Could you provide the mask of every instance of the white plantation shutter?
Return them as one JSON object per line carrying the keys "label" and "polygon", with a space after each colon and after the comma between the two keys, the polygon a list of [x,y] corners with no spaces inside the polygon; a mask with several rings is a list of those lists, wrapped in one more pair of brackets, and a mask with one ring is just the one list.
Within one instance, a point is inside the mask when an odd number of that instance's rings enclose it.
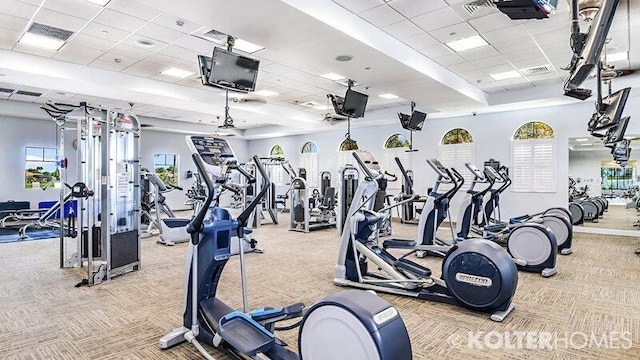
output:
{"label": "white plantation shutter", "polygon": [[268,174],[270,178],[271,183],[272,183],[276,186],[284,186],[288,183],[290,178],[286,173],[284,169],[281,165],[270,165],[269,168]]}
{"label": "white plantation shutter", "polygon": [[338,151],[337,158],[337,171],[338,171],[343,168],[346,164],[350,164],[355,165],[357,169],[358,167],[356,163],[356,159],[352,156],[353,150],[348,150],[350,151]]}
{"label": "white plantation shutter", "polygon": [[474,163],[474,147],[473,143],[461,143],[459,144],[455,144],[441,145],[440,148],[439,160],[446,168],[454,168],[465,178],[465,187],[469,185],[473,179],[473,174],[466,168],[465,164],[469,162]]}
{"label": "white plantation shutter", "polygon": [[318,188],[319,174],[318,153],[301,153],[300,156],[300,167],[305,168],[307,172],[307,183],[308,187],[314,188]]}
{"label": "white plantation shutter", "polygon": [[520,192],[556,192],[555,171],[555,147],[556,143],[555,139],[533,139],[529,140],[512,140],[512,157],[511,161],[512,167],[513,191]]}
{"label": "white plantation shutter", "polygon": [[397,176],[398,180],[394,182],[389,182],[387,189],[390,190],[401,190],[402,185],[404,181],[400,170],[395,161],[395,157],[398,157],[405,168],[406,169],[410,169],[409,156],[409,152],[406,152],[407,148],[390,148],[384,150],[384,157],[382,166],[384,170],[388,172]]}

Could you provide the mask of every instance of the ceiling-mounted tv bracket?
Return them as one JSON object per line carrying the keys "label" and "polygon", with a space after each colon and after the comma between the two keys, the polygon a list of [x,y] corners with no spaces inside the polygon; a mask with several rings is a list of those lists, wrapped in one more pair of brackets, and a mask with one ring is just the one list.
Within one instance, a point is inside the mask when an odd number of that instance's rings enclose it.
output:
{"label": "ceiling-mounted tv bracket", "polygon": [[[219,126],[219,128],[234,128],[234,122],[233,118],[229,115],[229,90],[225,88],[225,116],[224,121],[222,126]],[[228,52],[233,52],[233,47],[235,44],[235,39],[232,35],[227,35],[227,39],[226,43]]]}
{"label": "ceiling-mounted tv bracket", "polygon": [[[356,141],[351,138],[350,129],[351,116],[347,116],[347,133],[345,134],[346,142],[346,147],[350,150],[358,150],[358,146]],[[348,89],[350,90],[355,86],[355,82],[351,79],[348,79],[347,82]]]}
{"label": "ceiling-mounted tv bracket", "polygon": [[[419,151],[417,149],[413,149],[413,131],[415,130],[410,130],[410,137],[409,148],[407,152],[415,152]],[[413,114],[415,110],[416,103],[412,101],[411,102],[410,107],[411,105],[411,110],[410,114]]]}

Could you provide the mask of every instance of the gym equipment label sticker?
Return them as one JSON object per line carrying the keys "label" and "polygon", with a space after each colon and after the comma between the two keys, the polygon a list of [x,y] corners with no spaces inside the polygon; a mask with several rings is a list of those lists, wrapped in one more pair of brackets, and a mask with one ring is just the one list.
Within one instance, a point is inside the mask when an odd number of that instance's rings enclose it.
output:
{"label": "gym equipment label sticker", "polygon": [[388,321],[393,318],[395,318],[398,314],[397,310],[393,307],[391,307],[378,313],[373,316],[373,318],[374,322],[378,325],[380,325]]}
{"label": "gym equipment label sticker", "polygon": [[491,287],[492,285],[492,280],[489,278],[473,275],[462,273],[456,273],[455,277],[457,281],[467,283],[475,286],[484,287]]}

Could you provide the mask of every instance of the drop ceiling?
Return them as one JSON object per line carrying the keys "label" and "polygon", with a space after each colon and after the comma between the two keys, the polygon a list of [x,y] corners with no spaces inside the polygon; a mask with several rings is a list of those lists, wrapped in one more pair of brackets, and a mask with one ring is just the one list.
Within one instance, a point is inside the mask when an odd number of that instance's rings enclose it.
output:
{"label": "drop ceiling", "polygon": [[[547,20],[512,21],[495,9],[482,8],[472,15],[462,8],[467,1],[446,0],[318,0],[313,2],[319,10],[331,8],[334,14],[353,21],[337,24],[320,21],[321,15],[301,6],[305,1],[244,0],[240,11],[237,2],[200,0],[177,2],[169,0],[112,0],[104,7],[82,0],[0,0],[0,50],[0,88],[34,89],[43,95],[37,97],[0,92],[0,98],[41,104],[49,100],[72,102],[86,101],[94,104],[132,110],[139,115],[204,124],[218,124],[223,111],[223,91],[203,87],[198,77],[197,54],[209,55],[216,44],[191,35],[197,31],[216,29],[261,45],[266,48],[249,55],[261,60],[257,90],[271,90],[279,95],[265,97],[266,105],[236,103],[231,109],[240,129],[276,126],[321,129],[331,125],[321,120],[328,111],[321,106],[307,107],[304,103],[327,105],[326,93],[344,93],[345,86],[318,76],[332,71],[356,80],[358,90],[370,94],[367,112],[389,114],[391,109],[408,109],[410,101],[416,101],[419,108],[431,113],[483,108],[519,101],[540,99],[555,88],[559,97],[565,72],[562,68],[570,60],[568,7],[566,1],[560,0],[557,13]],[[611,30],[609,52],[628,51],[630,60],[613,63],[617,69],[640,69],[640,5],[622,1]],[[26,46],[17,41],[33,21],[75,32],[68,42],[57,51]],[[80,88],[61,76],[57,82],[56,72],[78,73],[86,66],[104,79],[119,79],[111,91],[96,77]],[[451,50],[445,42],[479,34],[490,45],[458,53]],[[545,66],[543,71],[513,79],[497,81],[488,75]],[[25,70],[14,63],[28,60],[53,70],[38,80],[36,71]],[[182,80],[161,73],[173,67],[194,73]],[[367,39],[357,34],[362,28],[377,36]],[[353,60],[342,63],[334,59],[340,55],[351,55]],[[384,93],[399,95],[395,100],[377,96]],[[345,32],[345,25],[359,27]],[[141,42],[154,44],[150,47],[140,46]],[[181,93],[175,100],[168,94]],[[235,95],[254,98],[258,95]]]}

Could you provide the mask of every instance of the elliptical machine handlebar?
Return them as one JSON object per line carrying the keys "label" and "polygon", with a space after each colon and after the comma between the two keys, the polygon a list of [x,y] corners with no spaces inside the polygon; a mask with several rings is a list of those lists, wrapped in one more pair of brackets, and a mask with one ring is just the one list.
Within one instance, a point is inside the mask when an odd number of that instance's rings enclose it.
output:
{"label": "elliptical machine handlebar", "polygon": [[502,193],[504,191],[511,185],[512,181],[508,175],[507,176],[506,170],[503,169],[505,168],[501,168],[501,170],[497,173],[499,173],[504,182],[504,184],[497,189],[498,193]]}
{"label": "elliptical machine handlebar", "polygon": [[261,203],[267,192],[271,186],[271,183],[268,176],[266,171],[258,156],[254,155],[252,159],[255,164],[256,168],[262,179],[262,184],[260,192],[256,195],[252,201],[245,209],[237,218],[237,220],[241,225],[238,229],[239,236],[243,236],[243,228],[246,227],[249,218],[256,207]]}
{"label": "elliptical machine handlebar", "polygon": [[464,178],[455,168],[451,168],[451,170],[447,169],[446,170],[447,173],[451,179],[453,184],[453,188],[446,192],[444,195],[445,196],[449,198],[453,197],[460,189],[464,184],[465,182]]}
{"label": "elliptical machine handlebar", "polygon": [[191,235],[191,240],[193,245],[198,245],[199,241],[198,233],[201,232],[205,216],[214,198],[215,189],[215,185],[213,181],[206,171],[206,167],[203,158],[197,153],[193,153],[192,157],[196,166],[202,177],[207,187],[207,195],[205,200],[199,211],[192,219],[186,227],[187,232]]}
{"label": "elliptical machine handlebar", "polygon": [[355,151],[352,154],[360,166],[366,174],[366,175],[369,179],[370,180],[375,180],[376,178],[372,173],[368,167],[366,165],[360,158]]}
{"label": "elliptical machine handlebar", "polygon": [[400,170],[405,181],[409,188],[411,189],[413,193],[415,193],[413,181],[410,178],[406,170],[402,164],[399,158],[400,157],[395,157],[395,161]]}

